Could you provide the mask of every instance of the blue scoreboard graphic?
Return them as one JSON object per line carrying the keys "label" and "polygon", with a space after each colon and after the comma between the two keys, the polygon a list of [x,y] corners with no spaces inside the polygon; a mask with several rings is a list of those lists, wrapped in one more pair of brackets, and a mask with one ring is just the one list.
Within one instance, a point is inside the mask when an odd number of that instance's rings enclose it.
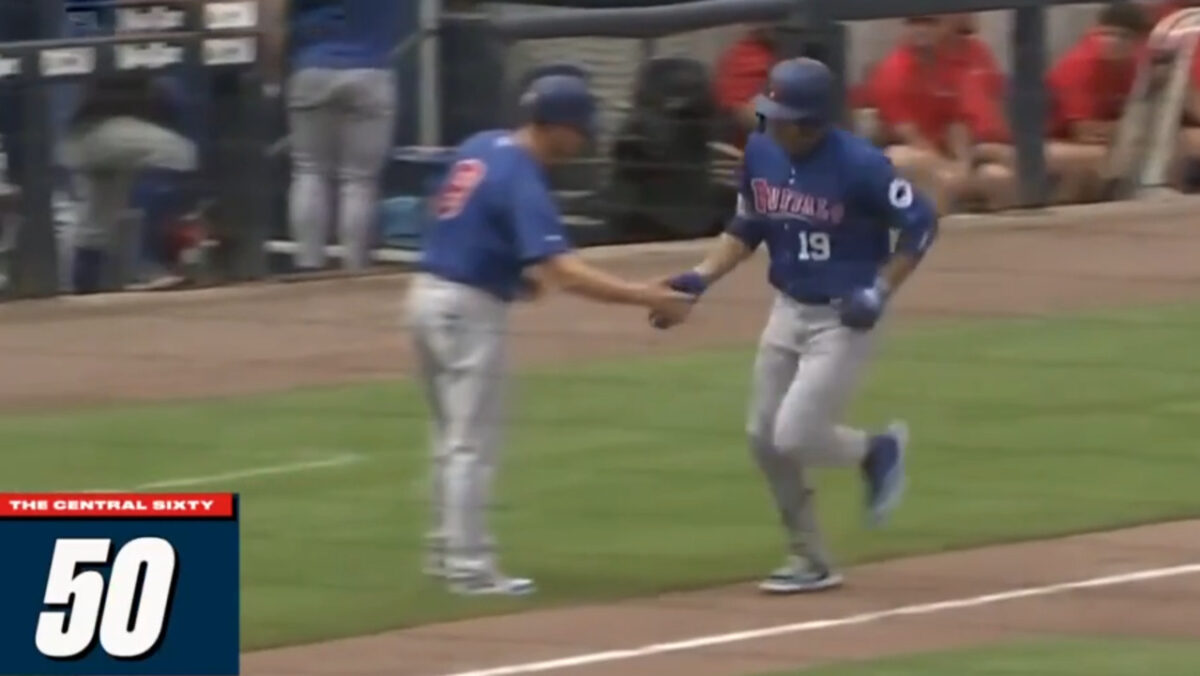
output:
{"label": "blue scoreboard graphic", "polygon": [[0,494],[0,674],[216,676],[235,675],[239,672],[239,533],[237,496],[232,494],[45,494]]}

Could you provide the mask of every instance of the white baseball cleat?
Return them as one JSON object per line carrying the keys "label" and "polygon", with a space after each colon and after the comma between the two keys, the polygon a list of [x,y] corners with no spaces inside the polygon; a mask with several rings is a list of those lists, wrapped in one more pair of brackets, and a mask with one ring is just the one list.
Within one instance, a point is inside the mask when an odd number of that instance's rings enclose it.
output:
{"label": "white baseball cleat", "polygon": [[759,584],[759,589],[766,593],[776,595],[788,595],[819,592],[839,588],[844,582],[842,575],[823,566],[817,566],[800,556],[791,556],[785,565],[775,570]]}
{"label": "white baseball cleat", "polygon": [[494,571],[488,571],[469,574],[464,576],[454,575],[450,577],[450,591],[456,594],[470,596],[527,596],[536,592],[536,585],[532,579],[507,576]]}

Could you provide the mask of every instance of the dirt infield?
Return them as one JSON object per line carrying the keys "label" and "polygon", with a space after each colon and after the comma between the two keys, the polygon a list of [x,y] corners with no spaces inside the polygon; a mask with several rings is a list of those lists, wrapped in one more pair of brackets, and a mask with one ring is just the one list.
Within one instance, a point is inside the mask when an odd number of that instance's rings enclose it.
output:
{"label": "dirt infield", "polygon": [[[727,676],[827,661],[945,647],[1044,632],[1200,635],[1200,627],[1183,616],[1200,601],[1200,569],[1161,570],[1200,562],[1200,524],[1182,523],[1114,533],[878,564],[851,571],[851,586],[836,594],[782,602],[758,598],[741,587],[617,604],[506,617],[246,655],[243,673],[291,675],[443,674],[584,655],[569,662],[480,673],[495,675],[563,670],[581,674],[672,674]],[[410,363],[400,315],[403,276],[291,285],[266,284],[236,289],[22,303],[0,307],[0,409],[10,411],[85,404],[223,395],[406,375]],[[1155,204],[1107,205],[1044,214],[960,220],[946,235],[899,301],[901,322],[943,317],[1031,315],[1132,303],[1200,298],[1200,229],[1191,223],[1200,200],[1183,199]],[[514,320],[514,354],[519,363],[553,364],[630,354],[668,354],[694,347],[744,343],[756,336],[768,305],[760,258],[714,290],[690,325],[668,335],[648,330],[638,312],[557,297],[519,309]],[[645,277],[670,272],[696,259],[694,244],[590,253],[612,269]],[[1153,570],[1147,579],[1119,576]],[[1092,579],[1081,588],[1055,586]],[[783,626],[743,636],[735,632]]]}
{"label": "dirt infield", "polygon": [[847,588],[825,595],[783,599],[762,597],[747,585],[600,606],[541,612],[426,627],[409,631],[250,654],[243,657],[243,673],[252,676],[390,675],[395,676],[497,676],[533,673],[568,673],[583,676],[745,676],[837,661],[965,646],[1035,635],[1118,635],[1200,638],[1200,627],[1191,619],[1200,591],[1200,523],[1178,523],[1120,532],[896,561],[853,569]]}

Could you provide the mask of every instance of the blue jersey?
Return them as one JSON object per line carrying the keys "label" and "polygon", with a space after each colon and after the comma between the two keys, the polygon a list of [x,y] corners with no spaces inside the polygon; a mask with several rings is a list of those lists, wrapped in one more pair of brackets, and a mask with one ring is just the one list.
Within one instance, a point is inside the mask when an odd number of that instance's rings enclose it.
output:
{"label": "blue jersey", "polygon": [[465,141],[459,148],[438,191],[432,198],[433,222],[423,238],[421,269],[437,276],[484,290],[506,301],[512,300],[520,286],[523,269],[568,251],[571,247],[541,165],[522,147],[515,143],[509,130],[479,132]]}
{"label": "blue jersey", "polygon": [[399,0],[303,0],[293,6],[291,23],[293,47],[292,66],[294,70],[309,68],[352,69],[385,69],[391,67],[391,52],[398,45],[405,23],[403,19],[411,10],[410,3]]}
{"label": "blue jersey", "polygon": [[919,256],[931,244],[937,220],[929,203],[905,180],[897,176],[889,159],[866,140],[834,128],[807,156],[792,158],[769,136],[760,132],[749,137],[745,149],[737,215],[728,231],[753,249],[765,242],[769,255],[769,283],[778,290],[802,303],[825,304],[874,283],[878,270],[891,254],[891,228],[898,228],[904,248]]}

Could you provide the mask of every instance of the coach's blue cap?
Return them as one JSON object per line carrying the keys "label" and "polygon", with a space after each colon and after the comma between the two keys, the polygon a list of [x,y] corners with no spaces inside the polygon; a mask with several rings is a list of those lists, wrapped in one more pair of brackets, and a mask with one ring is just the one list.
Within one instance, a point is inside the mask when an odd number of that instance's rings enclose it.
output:
{"label": "coach's blue cap", "polygon": [[590,138],[595,135],[597,101],[590,91],[586,80],[581,77],[565,74],[548,74],[535,78],[528,86],[521,98],[520,105],[528,120],[536,123],[568,126],[576,129]]}

